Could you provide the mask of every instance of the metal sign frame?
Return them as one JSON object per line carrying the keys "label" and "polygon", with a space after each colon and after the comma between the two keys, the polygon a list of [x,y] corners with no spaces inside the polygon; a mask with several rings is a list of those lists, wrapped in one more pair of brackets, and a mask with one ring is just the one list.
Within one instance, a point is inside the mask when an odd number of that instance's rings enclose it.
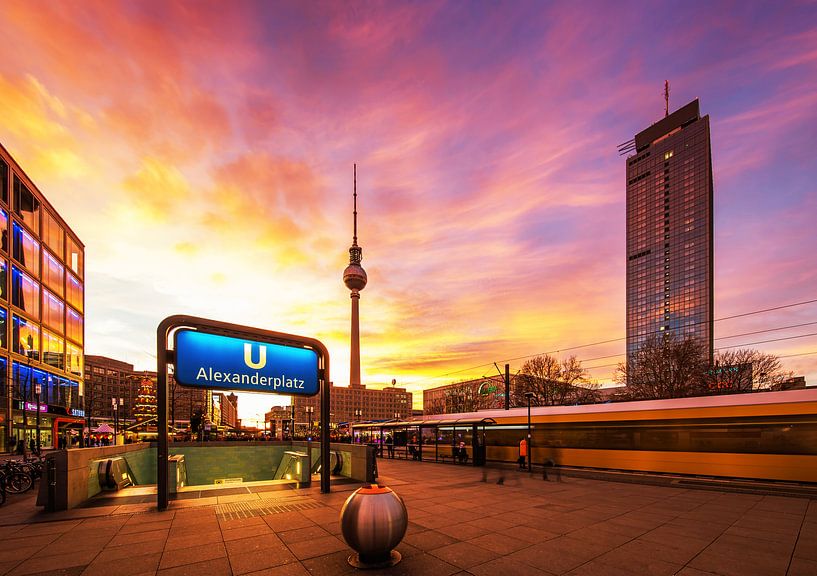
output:
{"label": "metal sign frame", "polygon": [[328,464],[330,460],[329,431],[330,398],[329,379],[329,354],[327,348],[318,340],[306,337],[293,335],[184,315],[173,315],[164,319],[157,328],[157,409],[158,429],[157,506],[161,511],[168,507],[168,459],[169,453],[168,430],[168,388],[167,383],[168,365],[176,362],[175,350],[167,349],[172,332],[183,328],[197,330],[201,332],[280,345],[306,348],[316,352],[318,361],[318,377],[321,399],[320,452],[321,456],[320,487],[322,493],[330,493],[330,470]]}

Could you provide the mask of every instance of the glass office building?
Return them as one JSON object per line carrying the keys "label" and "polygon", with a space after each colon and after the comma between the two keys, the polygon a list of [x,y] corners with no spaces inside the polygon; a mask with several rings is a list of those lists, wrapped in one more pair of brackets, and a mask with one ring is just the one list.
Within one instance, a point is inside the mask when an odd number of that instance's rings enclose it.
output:
{"label": "glass office building", "polygon": [[2,250],[0,254],[0,372],[4,385],[0,387],[0,451],[8,451],[15,442],[30,442],[40,429],[40,442],[43,447],[58,447],[60,437],[67,438],[70,427],[81,430],[84,420],[83,403],[84,279],[84,246],[77,237],[4,148],[0,145],[0,230],[2,234]]}
{"label": "glass office building", "polygon": [[632,147],[635,153],[627,157],[627,329],[627,352],[629,358],[651,334],[673,333],[680,338],[692,337],[700,340],[712,355],[713,339],[713,186],[710,140],[709,116],[700,117],[699,103],[696,99],[636,135]]}

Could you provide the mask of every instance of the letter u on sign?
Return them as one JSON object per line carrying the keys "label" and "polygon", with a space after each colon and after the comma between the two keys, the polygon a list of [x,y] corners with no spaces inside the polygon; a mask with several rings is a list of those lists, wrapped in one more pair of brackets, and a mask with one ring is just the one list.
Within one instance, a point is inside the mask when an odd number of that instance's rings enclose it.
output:
{"label": "letter u on sign", "polygon": [[259,345],[259,358],[258,362],[253,362],[252,357],[252,343],[244,343],[244,361],[247,366],[254,369],[262,369],[266,364],[266,347],[262,345]]}

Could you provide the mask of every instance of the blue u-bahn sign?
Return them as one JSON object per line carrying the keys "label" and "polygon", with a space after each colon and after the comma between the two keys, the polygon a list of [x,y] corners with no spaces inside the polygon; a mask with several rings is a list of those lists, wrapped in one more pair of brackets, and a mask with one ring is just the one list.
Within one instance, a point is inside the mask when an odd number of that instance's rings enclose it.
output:
{"label": "blue u-bahn sign", "polygon": [[180,385],[209,388],[310,396],[317,394],[320,390],[319,373],[319,357],[315,351],[307,348],[268,343],[188,329],[182,329],[175,332],[175,379]]}

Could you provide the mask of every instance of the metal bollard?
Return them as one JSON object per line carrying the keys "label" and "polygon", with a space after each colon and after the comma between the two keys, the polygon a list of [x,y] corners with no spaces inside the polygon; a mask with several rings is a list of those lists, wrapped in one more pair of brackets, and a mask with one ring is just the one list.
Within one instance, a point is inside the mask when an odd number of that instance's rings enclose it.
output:
{"label": "metal bollard", "polygon": [[357,552],[348,557],[349,564],[357,568],[384,568],[396,565],[401,559],[401,554],[394,549],[401,541],[406,532],[408,520],[406,508],[401,498],[388,487],[382,487],[372,484],[358,489],[347,499],[340,513],[340,522],[343,536],[348,545]]}

